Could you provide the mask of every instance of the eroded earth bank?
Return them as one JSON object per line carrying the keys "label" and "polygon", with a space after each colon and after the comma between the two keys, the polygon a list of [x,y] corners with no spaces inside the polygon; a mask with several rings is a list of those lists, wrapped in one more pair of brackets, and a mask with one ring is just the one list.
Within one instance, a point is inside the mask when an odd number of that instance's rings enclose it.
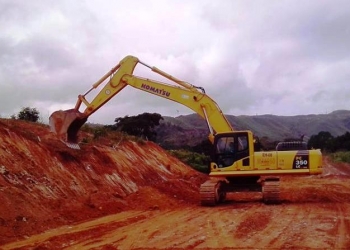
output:
{"label": "eroded earth bank", "polygon": [[229,195],[225,203],[216,207],[201,207],[199,203],[199,187],[207,178],[171,156],[160,147],[150,142],[141,142],[102,140],[96,143],[83,145],[81,150],[73,150],[68,148],[50,133],[47,126],[17,121],[1,119],[0,127],[0,248],[5,249],[175,249],[264,249],[268,248],[321,249],[350,249],[350,166],[343,164],[335,164],[324,158],[324,173],[319,176],[311,176],[299,177],[287,176],[281,178],[281,195],[283,202],[279,205],[266,205],[261,202],[261,195],[245,193]]}

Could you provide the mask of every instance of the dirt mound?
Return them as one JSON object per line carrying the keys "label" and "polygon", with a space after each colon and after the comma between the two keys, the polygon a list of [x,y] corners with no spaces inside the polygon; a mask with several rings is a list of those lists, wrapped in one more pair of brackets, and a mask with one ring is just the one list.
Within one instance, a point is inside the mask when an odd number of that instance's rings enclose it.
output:
{"label": "dirt mound", "polygon": [[156,209],[171,208],[199,204],[199,186],[207,177],[195,171],[167,153],[153,142],[139,143],[128,141],[120,143],[117,147],[112,147],[108,144],[96,146],[87,144],[82,146],[82,150],[69,149],[50,132],[48,126],[20,121],[0,119],[0,188],[1,192],[0,201],[0,244],[62,225],[76,222],[130,209]]}

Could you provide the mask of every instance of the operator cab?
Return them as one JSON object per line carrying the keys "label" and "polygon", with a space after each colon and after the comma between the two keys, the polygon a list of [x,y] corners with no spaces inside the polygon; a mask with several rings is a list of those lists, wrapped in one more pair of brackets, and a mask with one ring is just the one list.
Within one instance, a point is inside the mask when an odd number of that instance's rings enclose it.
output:
{"label": "operator cab", "polygon": [[243,166],[249,166],[250,162],[249,155],[249,133],[244,131],[245,132],[238,132],[224,133],[216,135],[214,142],[213,152],[211,157],[213,162],[215,162],[219,168],[223,168],[231,166],[237,161],[243,159]]}

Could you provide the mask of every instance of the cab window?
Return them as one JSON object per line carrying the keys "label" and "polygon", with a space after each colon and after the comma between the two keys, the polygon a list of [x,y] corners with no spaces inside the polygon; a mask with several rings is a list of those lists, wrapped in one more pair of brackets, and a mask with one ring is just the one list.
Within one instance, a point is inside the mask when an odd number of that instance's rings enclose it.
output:
{"label": "cab window", "polygon": [[216,153],[222,154],[227,153],[234,153],[234,137],[220,137],[217,143]]}
{"label": "cab window", "polygon": [[243,151],[247,149],[248,147],[248,140],[247,136],[239,136],[238,139],[238,151]]}

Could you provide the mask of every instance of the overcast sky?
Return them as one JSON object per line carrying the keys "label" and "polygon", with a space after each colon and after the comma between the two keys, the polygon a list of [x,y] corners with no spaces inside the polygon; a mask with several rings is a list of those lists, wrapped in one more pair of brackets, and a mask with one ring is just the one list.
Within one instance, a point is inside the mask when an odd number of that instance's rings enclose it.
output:
{"label": "overcast sky", "polygon": [[[54,110],[74,108],[78,94],[83,94],[100,78],[127,55],[134,55],[144,62],[191,84],[204,87],[207,94],[217,102],[225,114],[236,115],[259,115],[266,114],[283,115],[324,114],[340,109],[350,109],[350,1],[346,0],[255,0],[147,0],[95,0],[76,1],[66,0],[0,0],[0,117],[8,117],[20,111],[21,107],[35,107],[40,111],[43,121],[47,122],[49,116]],[[179,104],[128,87],[89,118],[90,122],[112,124],[115,118],[147,112],[157,112],[164,116],[176,116],[194,113]],[[134,74],[152,78],[152,74],[138,66]],[[98,93],[93,91],[92,97]]]}

